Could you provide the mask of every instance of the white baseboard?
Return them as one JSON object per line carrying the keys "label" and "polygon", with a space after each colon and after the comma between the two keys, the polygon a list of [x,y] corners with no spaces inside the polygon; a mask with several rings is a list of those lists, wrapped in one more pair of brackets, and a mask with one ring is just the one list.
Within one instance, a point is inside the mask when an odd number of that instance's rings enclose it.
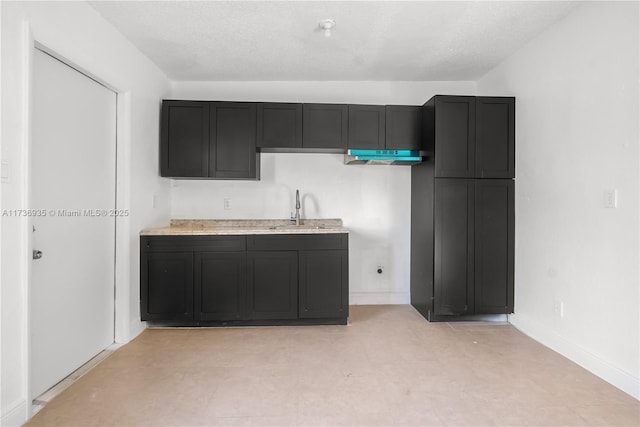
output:
{"label": "white baseboard", "polygon": [[146,329],[146,322],[141,321],[138,319],[130,322],[129,329],[129,334],[128,339],[126,342],[122,342],[121,344],[125,344],[129,342],[135,338],[140,334]]}
{"label": "white baseboard", "polygon": [[640,379],[629,373],[610,363],[557,333],[541,326],[538,322],[525,316],[513,314],[509,318],[510,323],[519,330],[530,337],[564,356],[606,381],[630,395],[636,399],[640,400]]}
{"label": "white baseboard", "polygon": [[379,292],[351,292],[349,296],[349,305],[378,305],[401,304],[410,304],[410,297],[408,292],[395,292],[381,291]]}
{"label": "white baseboard", "polygon": [[27,411],[26,400],[18,400],[12,404],[2,411],[2,415],[0,417],[0,426],[5,427],[19,427],[23,425],[27,420]]}

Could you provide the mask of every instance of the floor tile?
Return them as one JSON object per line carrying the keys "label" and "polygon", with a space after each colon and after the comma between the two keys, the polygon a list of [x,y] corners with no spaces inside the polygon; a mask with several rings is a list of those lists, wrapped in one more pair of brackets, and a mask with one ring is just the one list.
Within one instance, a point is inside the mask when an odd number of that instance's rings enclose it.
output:
{"label": "floor tile", "polygon": [[525,336],[510,325],[481,323],[473,324],[429,323],[409,305],[393,306],[352,306],[349,326],[331,326],[236,328],[168,328],[148,329],[130,343],[120,348],[47,404],[27,425],[35,426],[460,426],[640,426],[640,403],[567,359]]}

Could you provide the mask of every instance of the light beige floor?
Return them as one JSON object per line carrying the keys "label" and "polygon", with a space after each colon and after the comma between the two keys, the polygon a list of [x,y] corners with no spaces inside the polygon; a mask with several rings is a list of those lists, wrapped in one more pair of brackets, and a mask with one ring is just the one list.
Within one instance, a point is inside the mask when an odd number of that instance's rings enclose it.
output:
{"label": "light beige floor", "polygon": [[177,329],[151,329],[120,349],[58,396],[33,418],[29,425],[66,426],[82,425],[149,426],[177,425],[186,426],[288,426],[306,425],[327,426],[481,426],[485,425],[524,426],[640,426],[640,403],[566,359],[525,336],[509,325],[427,323],[411,306],[353,306],[349,326]]}

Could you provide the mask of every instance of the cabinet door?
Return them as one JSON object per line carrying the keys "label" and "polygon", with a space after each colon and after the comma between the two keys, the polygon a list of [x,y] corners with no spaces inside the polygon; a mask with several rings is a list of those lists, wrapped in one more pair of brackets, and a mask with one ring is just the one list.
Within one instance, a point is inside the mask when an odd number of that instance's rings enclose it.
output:
{"label": "cabinet door", "polygon": [[346,149],[347,145],[348,127],[348,106],[337,104],[303,104],[303,148],[330,149]]}
{"label": "cabinet door", "polygon": [[248,318],[253,320],[272,319],[294,319],[298,317],[298,262],[297,251],[259,251],[248,253],[248,287],[247,291],[248,297]]}
{"label": "cabinet door", "polygon": [[479,178],[513,178],[515,174],[515,98],[509,97],[477,97],[476,102],[476,143],[475,176]]}
{"label": "cabinet door", "polygon": [[435,177],[470,178],[474,177],[475,139],[476,126],[475,121],[475,97],[447,96],[436,96],[435,103]]}
{"label": "cabinet door", "polygon": [[208,177],[209,148],[209,104],[205,102],[197,102],[165,100],[162,105],[160,145],[160,175],[166,177]]}
{"label": "cabinet door", "polygon": [[236,179],[257,179],[256,122],[256,105],[252,103],[210,102],[210,125],[211,145],[209,161],[209,176],[217,178]]}
{"label": "cabinet door", "polygon": [[164,252],[160,253],[143,253],[141,257],[141,320],[183,321],[188,320],[193,320],[193,254],[189,252]]}
{"label": "cabinet door", "polygon": [[464,314],[469,312],[473,306],[473,271],[474,267],[473,252],[473,181],[465,179],[436,179],[435,189],[434,272],[434,311],[436,315]]}
{"label": "cabinet door", "polygon": [[422,150],[422,107],[416,106],[386,106],[386,149]]}
{"label": "cabinet door", "polygon": [[246,317],[246,256],[244,252],[229,253],[211,252],[195,253],[195,277],[194,281],[195,295],[195,320],[240,320]]}
{"label": "cabinet door", "polygon": [[513,312],[514,266],[514,181],[507,179],[488,179],[475,181],[475,313],[487,313],[496,314]]}
{"label": "cabinet door", "polygon": [[262,103],[257,105],[257,146],[260,148],[298,148],[302,147],[302,104],[288,103]]}
{"label": "cabinet door", "polygon": [[349,105],[349,117],[348,148],[355,149],[385,149],[385,106],[367,105]]}
{"label": "cabinet door", "polygon": [[300,274],[299,291],[299,318],[348,318],[348,256],[347,251],[337,250],[324,250],[322,251],[299,251],[299,270]]}

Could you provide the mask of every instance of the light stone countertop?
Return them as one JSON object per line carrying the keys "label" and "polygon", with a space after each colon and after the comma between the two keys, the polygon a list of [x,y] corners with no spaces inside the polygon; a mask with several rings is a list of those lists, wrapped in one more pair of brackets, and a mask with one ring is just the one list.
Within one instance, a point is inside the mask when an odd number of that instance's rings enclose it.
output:
{"label": "light stone countertop", "polygon": [[173,219],[168,226],[144,229],[140,232],[140,236],[203,235],[246,235],[269,234],[319,234],[348,233],[348,230],[343,227],[341,219],[301,219],[301,225],[297,226],[289,220],[247,220],[193,219]]}

